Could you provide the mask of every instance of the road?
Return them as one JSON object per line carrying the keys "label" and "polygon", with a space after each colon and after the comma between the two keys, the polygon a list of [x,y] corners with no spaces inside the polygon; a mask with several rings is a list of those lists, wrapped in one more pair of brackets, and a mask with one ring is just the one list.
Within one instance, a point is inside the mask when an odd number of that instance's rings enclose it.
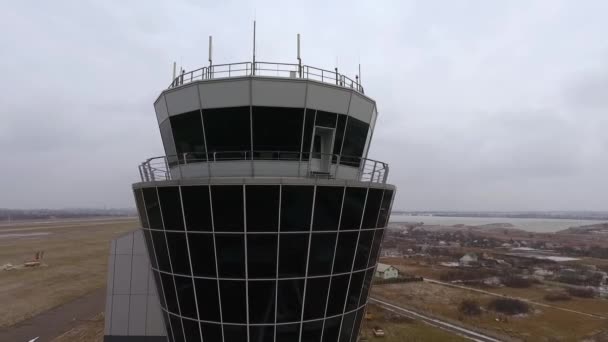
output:
{"label": "road", "polygon": [[[25,227],[18,228],[23,224],[4,225],[0,226],[0,233],[20,232],[27,231],[41,231],[55,229],[61,229],[79,227],[85,227],[107,225],[112,225],[124,222],[135,222],[135,218],[122,218],[104,219],[94,219],[75,221],[77,220],[60,222],[62,221],[36,222],[41,225],[30,226],[22,225]],[[55,225],[55,224],[62,223],[64,224]]]}
{"label": "road", "polygon": [[388,302],[376,298],[370,297],[369,302],[378,305],[384,309],[410,318],[418,320],[435,327],[445,330],[474,341],[483,342],[501,342],[501,340],[468,329],[463,327],[421,314],[412,310],[397,306]]}

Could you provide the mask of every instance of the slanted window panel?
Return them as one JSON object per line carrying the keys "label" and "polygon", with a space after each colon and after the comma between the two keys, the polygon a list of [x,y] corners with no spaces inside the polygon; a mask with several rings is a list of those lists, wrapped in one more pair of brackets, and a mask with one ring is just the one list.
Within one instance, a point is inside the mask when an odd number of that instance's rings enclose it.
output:
{"label": "slanted window panel", "polygon": [[158,287],[157,286],[159,300],[162,308],[167,309],[167,308],[164,295],[163,296],[164,288],[162,283],[161,274],[160,276],[161,273],[155,270],[153,270],[153,275],[155,279],[155,282]]}
{"label": "slanted window panel", "polygon": [[277,323],[299,321],[301,316],[303,294],[304,294],[304,279],[293,279],[291,280],[281,280],[278,282],[277,305]]}
{"label": "slanted window panel", "polygon": [[317,233],[312,235],[311,241],[308,270],[308,275],[325,275],[330,273],[333,259],[337,234],[335,233]]}
{"label": "slanted window panel", "polygon": [[316,120],[315,122],[315,126],[319,126],[323,127],[334,128],[336,127],[337,115],[338,114],[323,111],[319,110],[317,110]]}
{"label": "slanted window panel", "polygon": [[220,320],[219,301],[217,285],[217,280],[195,278],[196,293],[201,321],[202,320],[215,321],[219,322]]}
{"label": "slanted window panel", "polygon": [[329,294],[327,312],[327,316],[331,316],[342,313],[344,306],[347,293],[349,277],[351,277],[347,274],[345,275],[333,276],[332,279]]}
{"label": "slanted window panel", "polygon": [[380,210],[380,213],[377,226],[380,227],[386,227],[388,223],[389,217],[390,219],[390,208],[392,200],[393,194],[393,190],[385,190],[384,193]]}
{"label": "slanted window panel", "polygon": [[155,187],[148,188],[143,188],[143,195],[150,228],[153,229],[158,229],[162,230],[163,227],[160,208],[158,200],[157,192]]}
{"label": "slanted window panel", "polygon": [[310,186],[282,186],[281,203],[281,231],[309,231],[312,212],[312,206],[314,190],[314,187]]}
{"label": "slanted window panel", "polygon": [[246,188],[246,198],[247,216],[246,214],[247,228],[247,232],[259,232],[278,231],[278,226],[279,207],[280,187],[278,186],[262,186],[248,185]]}
{"label": "slanted window panel", "polygon": [[[208,152],[220,152],[215,155],[216,159],[241,159],[246,155],[233,152],[247,151],[251,151],[250,128],[250,106],[244,107],[236,107],[207,109],[203,110],[203,117],[205,128],[205,134]],[[221,152],[231,151],[234,153],[221,153]],[[210,154],[210,158],[214,157]]]}
{"label": "slanted window panel", "polygon": [[[343,142],[347,117],[346,115],[338,114],[338,116],[335,134],[335,140],[333,150],[333,154],[338,155],[342,154],[341,153],[342,145]],[[337,162],[336,157],[334,157],[334,162]]]}
{"label": "slanted window panel", "polygon": [[[193,285],[192,278],[187,277],[175,276],[175,280],[178,297],[182,316],[193,318],[197,319],[196,304]],[[198,334],[198,327],[197,332]]]}
{"label": "slanted window panel", "polygon": [[142,229],[143,232],[146,244],[146,248],[148,252],[149,259],[153,268],[157,268],[158,270],[158,265],[156,260],[156,256],[154,253],[153,241],[152,238],[151,231],[147,229]]}
{"label": "slanted window panel", "polygon": [[165,296],[167,304],[167,310],[173,313],[179,314],[179,310],[178,303],[175,290],[175,287],[172,276],[165,273],[160,273]]}
{"label": "slanted window panel", "polygon": [[183,204],[183,208],[185,216],[186,226],[188,231],[212,231],[212,225],[210,204],[209,195],[209,186],[182,186],[181,188]]}
{"label": "slanted window panel", "polygon": [[369,258],[371,250],[373,237],[374,237],[374,230],[362,230],[359,237],[358,242],[356,253],[355,261],[354,270],[360,270],[366,268]]}
{"label": "slanted window panel", "polygon": [[319,318],[322,318],[324,315],[329,285],[330,277],[324,277],[320,278],[308,278],[306,286],[306,296],[304,306],[304,319],[307,320]]}
{"label": "slanted window panel", "polygon": [[356,312],[352,312],[345,315],[344,316],[343,321],[341,326],[341,330],[339,340],[339,342],[351,342],[352,330],[356,314]]}
{"label": "slanted window panel", "polygon": [[368,296],[371,282],[375,269],[369,269],[366,273],[363,284],[361,292],[361,294],[359,302],[359,306],[360,306],[364,305],[367,301]]}
{"label": "slanted window panel", "polygon": [[222,310],[222,315],[224,323],[246,323],[246,305],[247,301],[246,296],[246,285],[245,281],[220,280],[220,291]]}
{"label": "slanted window panel", "polygon": [[377,229],[374,235],[374,239],[371,251],[368,267],[372,267],[376,262],[376,261],[380,248],[383,238],[384,229]]}
{"label": "slanted window panel", "polygon": [[228,186],[211,186],[212,201],[213,207],[213,215],[215,231],[219,231],[240,232],[244,231],[243,204],[243,187],[239,185],[232,185]]}
{"label": "slanted window panel", "polygon": [[377,227],[377,224],[382,197],[383,191],[382,189],[369,189],[364,215],[363,221],[362,228],[373,228]]}
{"label": "slanted window panel", "polygon": [[250,337],[250,341],[255,342],[270,342],[274,341],[274,325],[264,325],[260,326],[249,326]]}
{"label": "slanted window panel", "polygon": [[213,237],[211,234],[189,233],[188,237],[190,249],[190,253],[192,262],[193,274],[197,276],[216,277],[214,245],[213,244]]}
{"label": "slanted window panel", "polygon": [[165,230],[184,230],[183,217],[182,213],[180,193],[178,187],[158,187],[158,193],[164,226]]}
{"label": "slanted window panel", "polygon": [[318,186],[316,190],[313,225],[313,230],[337,230],[339,222],[344,188],[342,187]]}
{"label": "slanted window panel", "polygon": [[299,340],[300,328],[300,324],[299,323],[295,324],[285,324],[276,326],[276,342],[291,342]]}
{"label": "slanted window panel", "polygon": [[280,248],[279,255],[279,277],[283,278],[286,277],[301,277],[305,276],[306,270],[306,265],[308,250],[308,246],[309,234],[280,234],[280,240],[279,244]]}
{"label": "slanted window panel", "polygon": [[200,340],[200,336],[199,323],[196,321],[191,320],[187,319],[182,319],[182,320],[184,331],[186,341],[196,341]]}
{"label": "slanted window panel", "polygon": [[346,188],[340,224],[340,230],[346,230],[359,229],[364,208],[367,189],[365,188]]}
{"label": "slanted window panel", "polygon": [[168,160],[169,166],[175,166],[177,163],[177,154],[175,145],[172,133],[172,129],[171,127],[170,120],[165,120],[159,127],[164,149]]}
{"label": "slanted window panel", "polygon": [[360,160],[364,153],[365,143],[368,132],[369,125],[362,121],[349,116],[347,121],[342,152],[341,164],[357,167],[360,165]]}
{"label": "slanted window panel", "polygon": [[275,315],[275,299],[276,281],[248,281],[249,290],[248,288],[249,308],[249,317],[250,323],[274,323]]}
{"label": "slanted window panel", "polygon": [[217,324],[207,323],[201,322],[201,328],[204,342],[205,341],[222,341],[222,330],[221,325]]}
{"label": "slanted window panel", "polygon": [[347,303],[346,311],[350,311],[357,308],[365,275],[365,271],[362,271],[353,273],[350,281],[350,285],[348,290]]}
{"label": "slanted window panel", "polygon": [[143,228],[149,228],[148,220],[147,217],[145,207],[142,190],[140,189],[134,189],[134,194],[138,213],[140,220],[140,222]]}
{"label": "slanted window panel", "polygon": [[168,337],[168,341],[171,342],[175,342],[172,332],[171,327],[169,314],[164,311],[162,311],[164,319],[165,327]]}
{"label": "slanted window panel", "polygon": [[304,323],[302,327],[302,337],[301,342],[319,342],[320,340],[323,328],[323,320],[318,320],[320,321],[316,321],[308,322]]}
{"label": "slanted window panel", "polygon": [[170,316],[171,325],[173,328],[173,332],[174,342],[185,342],[183,331],[180,318],[176,316],[172,315],[168,315]]}
{"label": "slanted window panel", "polygon": [[248,234],[247,237],[248,273],[248,278],[276,278],[277,235],[263,234]]}
{"label": "slanted window panel", "polygon": [[304,160],[308,160],[310,155],[311,146],[313,137],[313,133],[316,111],[317,110],[311,109],[307,109],[305,118],[304,123],[304,133],[302,147],[302,154],[303,152],[302,159]]}
{"label": "slanted window panel", "polygon": [[158,263],[158,268],[163,271],[171,272],[171,270],[167,248],[165,237],[165,233],[161,231],[151,231],[152,236],[153,240],[155,253]]}
{"label": "slanted window panel", "polygon": [[201,114],[199,110],[194,111],[170,117],[171,126],[178,158],[181,162],[187,161],[188,163],[193,162],[198,162],[207,160],[206,159],[205,151],[206,152],[204,140],[202,123],[201,118]]}
{"label": "slanted window panel", "polygon": [[356,318],[354,323],[352,332],[353,336],[358,336],[359,331],[360,329],[360,325],[363,317],[364,311],[364,309],[358,309],[356,313]]}
{"label": "slanted window panel", "polygon": [[263,159],[299,160],[299,155],[301,142],[302,126],[303,109],[299,108],[267,107],[252,107],[253,129],[253,141],[254,159]]}
{"label": "slanted window panel", "polygon": [[247,342],[247,326],[233,325],[223,325],[224,333],[224,341],[237,342]]}
{"label": "slanted window panel", "polygon": [[240,278],[245,278],[244,240],[243,235],[227,234],[216,234],[215,238],[217,255],[219,277]]}
{"label": "slanted window panel", "polygon": [[342,316],[338,316],[333,318],[327,319],[325,321],[323,336],[323,342],[335,342],[338,340],[340,327]]}
{"label": "slanted window panel", "polygon": [[167,243],[169,247],[169,252],[173,269],[173,273],[180,274],[189,275],[191,274],[189,260],[188,252],[185,233],[181,233],[167,232],[166,235],[167,239]]}
{"label": "slanted window panel", "polygon": [[342,273],[351,271],[351,267],[353,263],[355,250],[357,242],[358,232],[341,232],[338,236],[338,241],[335,256],[333,273]]}

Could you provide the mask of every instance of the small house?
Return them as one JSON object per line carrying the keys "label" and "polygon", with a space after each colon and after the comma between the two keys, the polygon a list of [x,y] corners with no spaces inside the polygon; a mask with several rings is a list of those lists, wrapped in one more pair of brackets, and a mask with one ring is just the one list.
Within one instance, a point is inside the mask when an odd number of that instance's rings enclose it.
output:
{"label": "small house", "polygon": [[397,278],[399,274],[398,273],[398,269],[390,265],[381,263],[378,263],[375,274],[376,277],[384,279],[388,279]]}

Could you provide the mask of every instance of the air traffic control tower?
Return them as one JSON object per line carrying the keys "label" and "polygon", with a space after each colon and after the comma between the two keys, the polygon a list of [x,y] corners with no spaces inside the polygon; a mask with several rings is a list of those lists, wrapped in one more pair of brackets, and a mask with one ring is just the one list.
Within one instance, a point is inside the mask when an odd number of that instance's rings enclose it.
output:
{"label": "air traffic control tower", "polygon": [[274,341],[279,342],[356,341],[366,306],[370,286],[396,188],[387,184],[388,164],[367,158],[377,116],[376,102],[366,95],[360,82],[339,73],[300,64],[245,62],[210,66],[177,75],[167,89],[161,92],[154,105],[166,156],[148,159],[139,166],[142,181],[133,185],[146,247],[165,332],[169,341],[240,342]]}

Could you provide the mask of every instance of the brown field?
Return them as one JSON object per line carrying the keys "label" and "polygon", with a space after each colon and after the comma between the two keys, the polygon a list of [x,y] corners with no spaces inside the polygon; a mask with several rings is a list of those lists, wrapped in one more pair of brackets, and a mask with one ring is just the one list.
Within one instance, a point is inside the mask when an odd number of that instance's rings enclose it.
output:
{"label": "brown field", "polygon": [[0,302],[2,306],[0,313],[0,328],[5,328],[57,306],[73,300],[102,287],[106,284],[109,243],[111,239],[137,227],[139,223],[133,219],[121,220],[99,220],[58,222],[46,224],[31,223],[12,226],[0,226],[0,235],[9,234],[50,233],[45,235],[0,238],[0,266],[10,263],[16,265],[32,259],[36,251],[44,251],[43,266],[19,269],[7,271],[0,270]]}

